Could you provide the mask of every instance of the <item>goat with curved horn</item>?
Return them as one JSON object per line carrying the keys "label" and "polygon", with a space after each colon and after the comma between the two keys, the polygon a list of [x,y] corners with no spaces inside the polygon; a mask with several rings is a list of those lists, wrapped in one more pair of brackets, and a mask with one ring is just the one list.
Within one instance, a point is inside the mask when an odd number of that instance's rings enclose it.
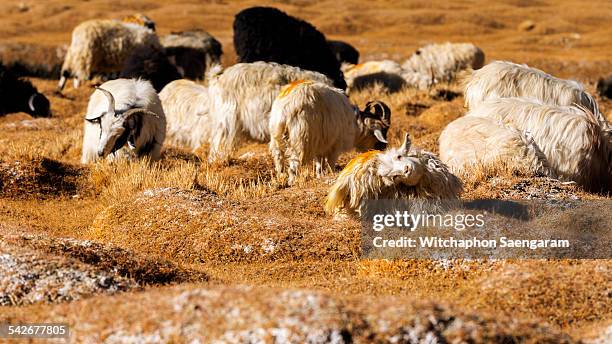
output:
{"label": "goat with curved horn", "polygon": [[95,89],[100,91],[105,95],[108,100],[108,108],[107,113],[112,113],[114,116],[115,112],[115,100],[111,92],[108,91],[100,87],[97,87],[96,85]]}
{"label": "goat with curved horn", "polygon": [[149,81],[133,79],[117,79],[109,81],[98,87],[90,99],[87,111],[84,136],[82,162],[85,163],[108,157],[112,159],[123,157],[136,158],[147,156],[154,160],[159,159],[166,132],[166,119],[158,96]]}

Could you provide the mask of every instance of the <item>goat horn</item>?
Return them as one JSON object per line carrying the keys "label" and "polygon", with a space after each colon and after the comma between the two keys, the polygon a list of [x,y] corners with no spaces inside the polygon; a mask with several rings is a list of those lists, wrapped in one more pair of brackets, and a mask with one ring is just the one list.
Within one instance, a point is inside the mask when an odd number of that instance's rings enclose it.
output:
{"label": "goat horn", "polygon": [[376,101],[374,104],[375,109],[375,113],[376,115],[380,115],[381,117],[384,121],[388,121],[390,116],[389,116],[391,112],[389,108],[385,103],[380,101]]}
{"label": "goat horn", "polygon": [[113,96],[112,93],[104,89],[99,87],[95,87],[95,88],[103,93],[107,98],[109,102],[109,104],[107,112],[110,113],[115,114],[115,101]]}
{"label": "goat horn", "polygon": [[154,117],[159,118],[159,115],[149,110],[142,108],[134,108],[129,110],[128,110],[123,114],[124,118],[128,118],[133,115],[137,113],[141,113],[146,115],[150,115]]}
{"label": "goat horn", "polygon": [[384,143],[388,143],[389,142],[385,139],[383,134],[381,130],[379,129],[375,129],[374,131],[374,135],[379,141]]}
{"label": "goat horn", "polygon": [[400,150],[401,150],[407,153],[408,152],[409,152],[411,145],[411,141],[409,133],[408,134],[406,131],[404,140],[401,146],[400,145]]}
{"label": "goat horn", "polygon": [[37,93],[35,93],[31,95],[28,100],[28,105],[31,111],[36,111],[36,110],[33,103],[34,99],[37,95]]}

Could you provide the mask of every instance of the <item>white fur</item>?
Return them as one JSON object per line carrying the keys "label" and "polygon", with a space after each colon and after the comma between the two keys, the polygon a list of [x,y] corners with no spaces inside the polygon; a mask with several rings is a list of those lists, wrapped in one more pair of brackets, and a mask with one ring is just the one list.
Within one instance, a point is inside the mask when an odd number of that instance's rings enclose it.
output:
{"label": "white fur", "polygon": [[270,151],[275,163],[276,170],[279,175],[286,169],[285,158],[288,162],[289,182],[291,184],[300,165],[315,159],[318,176],[322,171],[322,165],[326,163],[334,167],[337,158],[341,153],[352,149],[359,143],[365,141],[365,137],[369,135],[374,137],[372,129],[377,128],[382,131],[382,121],[377,125],[373,119],[368,120],[369,127],[362,121],[358,109],[353,106],[342,90],[334,88],[324,83],[307,81],[297,84],[291,84],[285,87],[274,101],[270,115],[269,130],[271,135],[270,144]]}
{"label": "white fur", "polygon": [[[108,159],[112,160],[124,156],[134,156],[142,148],[148,145],[152,145],[152,149],[145,154],[153,160],[159,159],[161,154],[161,148],[165,138],[166,122],[161,102],[149,81],[134,79],[116,79],[104,83],[99,87],[113,94],[115,101],[115,111],[121,113],[133,108],[142,108],[155,113],[157,117],[146,115],[142,117],[142,127],[133,147],[125,146],[115,153],[108,155]],[[114,142],[122,132],[120,127],[123,122],[120,118],[107,114],[108,100],[101,91],[95,90],[90,98],[87,109],[86,119],[100,118],[101,124],[93,123],[86,120],[84,126],[84,133],[81,163],[88,163],[99,159],[99,152],[103,150],[107,142]]]}
{"label": "white fur", "polygon": [[514,98],[504,98],[483,102],[468,112],[466,116],[486,117],[502,122],[523,132],[528,132],[545,155],[553,172],[563,179],[575,181],[590,190],[612,189],[612,136],[610,130],[602,128],[596,117],[588,109],[571,106],[553,106],[534,100]]}
{"label": "white fur", "polygon": [[441,134],[439,140],[440,159],[455,171],[460,172],[465,172],[475,165],[492,166],[500,162],[511,168],[530,171],[534,173],[549,173],[547,160],[533,139],[515,128],[509,127],[494,119],[468,116],[459,118],[448,124]]}
{"label": "white fur", "polygon": [[432,153],[416,149],[411,149],[408,138],[401,147],[389,149],[383,152],[373,151],[363,153],[352,160],[339,175],[337,180],[330,190],[327,197],[325,207],[326,212],[330,214],[345,212],[352,214],[360,214],[366,200],[383,199],[399,199],[412,201],[425,200],[441,200],[445,201],[458,199],[463,190],[460,180]]}
{"label": "white fur", "polygon": [[470,109],[477,107],[481,103],[490,99],[509,98],[514,97],[535,99],[546,104],[561,106],[578,105],[584,107],[597,116],[598,120],[602,123],[606,122],[593,97],[586,92],[581,84],[575,81],[556,78],[538,69],[505,61],[493,61],[482,68],[473,72],[466,84],[465,91],[465,105]]}
{"label": "white fur", "polygon": [[182,79],[173,81],[164,87],[159,95],[167,120],[167,133],[169,142],[174,145],[188,147],[194,150],[198,148],[209,140],[211,123],[209,111],[209,101],[208,88],[189,80]]}
{"label": "white fur", "polygon": [[397,62],[390,60],[383,60],[379,61],[369,61],[355,65],[343,63],[342,68],[346,82],[349,87],[351,86],[355,78],[371,74],[383,72],[391,74],[402,75],[402,68]]}
{"label": "white fur", "polygon": [[103,73],[116,73],[120,72],[124,62],[136,47],[143,46],[150,46],[161,47],[158,38],[153,30],[134,23],[128,23],[115,20],[88,20],[75,27],[72,33],[72,39],[62,66],[62,74],[58,86],[62,90],[67,78],[63,75],[64,71],[74,78],[76,88],[82,81],[89,80],[94,74]]}
{"label": "white fur", "polygon": [[273,63],[257,62],[253,63],[240,63],[228,68],[220,75],[211,79],[209,85],[209,92],[211,103],[211,122],[212,134],[211,138],[209,160],[223,160],[228,158],[235,148],[239,139],[248,138],[263,142],[269,141],[269,114],[274,100],[283,86],[294,81],[305,79],[322,82],[331,85],[333,84],[327,77],[319,73],[300,69],[295,67]]}
{"label": "white fur", "polygon": [[477,69],[483,66],[484,62],[484,54],[481,49],[469,43],[451,43],[447,42],[442,44],[430,44],[420,48],[407,60],[402,65],[402,75],[408,84],[420,89],[426,89],[432,85],[442,82],[452,82],[457,76],[458,72],[469,69]]}

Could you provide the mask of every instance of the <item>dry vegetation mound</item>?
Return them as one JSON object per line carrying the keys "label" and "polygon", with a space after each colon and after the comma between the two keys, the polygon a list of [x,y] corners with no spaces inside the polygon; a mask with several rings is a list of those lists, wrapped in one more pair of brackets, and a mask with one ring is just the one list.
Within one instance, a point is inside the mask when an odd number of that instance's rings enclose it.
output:
{"label": "dry vegetation mound", "polygon": [[[58,306],[52,309],[48,307],[29,308],[29,321],[50,316],[50,312],[71,324],[72,339],[76,341],[95,342],[226,342],[233,343],[256,342],[329,343],[374,342],[504,343],[526,342],[533,343],[572,343],[569,337],[541,323],[513,320],[503,317],[493,317],[461,312],[443,305],[393,297],[375,300],[370,297],[339,297],[316,291],[239,286],[204,288],[184,286],[161,290],[152,290],[142,293],[124,295],[112,298],[102,297]],[[22,319],[24,314],[14,312],[6,313],[15,321]]]}
{"label": "dry vegetation mound", "polygon": [[44,198],[75,195],[81,192],[86,192],[86,188],[82,185],[81,180],[86,170],[83,168],[46,158],[35,158],[30,160],[23,159],[19,160],[4,161],[0,160],[0,197],[13,198]]}
{"label": "dry vegetation mound", "polygon": [[75,259],[50,255],[30,249],[10,245],[0,241],[0,305],[5,306],[29,304],[34,303],[71,301],[95,294],[102,293],[110,294],[131,289],[138,288],[138,283],[131,278],[123,277],[112,271],[104,271],[83,263]]}
{"label": "dry vegetation mound", "polygon": [[163,284],[189,282],[200,282],[209,280],[207,275],[202,272],[184,267],[154,255],[142,255],[117,247],[86,240],[79,240],[67,238],[55,238],[38,235],[27,235],[15,234],[14,230],[3,230],[4,237],[1,241],[20,247],[38,251],[42,254],[47,254],[53,256],[62,256],[68,259],[73,259],[105,271],[112,271],[121,276],[129,277],[141,285]]}
{"label": "dry vegetation mound", "polygon": [[477,282],[480,286],[480,292],[478,296],[497,309],[502,314],[510,316],[517,310],[536,318],[543,319],[553,322],[563,327],[573,326],[578,322],[598,321],[605,320],[612,311],[611,295],[612,285],[612,265],[606,261],[539,261],[535,260],[503,265],[496,268],[493,273]]}
{"label": "dry vegetation mound", "polygon": [[136,251],[156,253],[168,258],[190,263],[197,262],[211,263],[315,259],[320,260],[338,260],[355,258],[359,253],[359,228],[357,222],[332,222],[331,218],[295,217],[296,207],[292,207],[293,214],[285,214],[281,205],[277,211],[279,199],[268,198],[250,202],[231,201],[217,196],[211,192],[173,188],[158,188],[147,190],[124,202],[110,206],[100,213],[86,235],[94,240],[108,242]]}

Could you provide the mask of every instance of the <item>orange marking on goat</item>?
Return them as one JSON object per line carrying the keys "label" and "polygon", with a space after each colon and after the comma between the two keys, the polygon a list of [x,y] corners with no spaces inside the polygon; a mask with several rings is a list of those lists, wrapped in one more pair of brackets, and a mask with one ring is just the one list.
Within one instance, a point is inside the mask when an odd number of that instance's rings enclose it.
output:
{"label": "orange marking on goat", "polygon": [[121,21],[125,23],[130,23],[137,24],[141,26],[145,26],[146,22],[146,21],[145,17],[141,14],[131,14],[133,15],[128,15],[122,18]]}
{"label": "orange marking on goat", "polygon": [[360,154],[351,160],[341,172],[339,176],[344,176],[355,172],[354,170],[363,166],[367,162],[373,159],[378,154],[382,152],[378,150],[371,150]]}
{"label": "orange marking on goat", "polygon": [[286,96],[292,92],[295,88],[301,84],[312,84],[313,82],[314,81],[303,79],[299,79],[301,80],[294,81],[287,85],[283,87],[278,97],[282,98]]}

